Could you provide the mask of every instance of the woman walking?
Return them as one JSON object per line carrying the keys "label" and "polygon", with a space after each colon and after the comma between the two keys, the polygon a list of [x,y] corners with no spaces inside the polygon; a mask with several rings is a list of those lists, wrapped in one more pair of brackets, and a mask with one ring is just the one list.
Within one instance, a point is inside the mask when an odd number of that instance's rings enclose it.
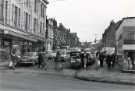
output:
{"label": "woman walking", "polygon": [[15,69],[16,62],[17,60],[16,53],[16,49],[14,47],[11,51],[11,59],[9,63],[9,68],[11,69]]}

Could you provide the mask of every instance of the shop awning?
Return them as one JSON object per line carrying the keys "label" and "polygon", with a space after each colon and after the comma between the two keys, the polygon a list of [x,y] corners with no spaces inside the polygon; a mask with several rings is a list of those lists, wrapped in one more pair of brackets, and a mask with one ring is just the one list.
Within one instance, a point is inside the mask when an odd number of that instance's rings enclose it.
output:
{"label": "shop awning", "polygon": [[37,40],[28,35],[24,35],[20,33],[12,32],[14,31],[5,30],[4,33],[5,35],[9,35],[19,38],[23,39],[28,41],[37,42]]}
{"label": "shop awning", "polygon": [[43,41],[44,43],[45,39],[45,38],[41,36],[38,36],[34,34],[29,34],[22,31],[20,31],[11,27],[2,25],[1,23],[0,26],[0,30],[3,30],[4,31],[4,35],[7,35],[15,37],[19,39],[25,40],[33,42],[38,42],[38,40]]}

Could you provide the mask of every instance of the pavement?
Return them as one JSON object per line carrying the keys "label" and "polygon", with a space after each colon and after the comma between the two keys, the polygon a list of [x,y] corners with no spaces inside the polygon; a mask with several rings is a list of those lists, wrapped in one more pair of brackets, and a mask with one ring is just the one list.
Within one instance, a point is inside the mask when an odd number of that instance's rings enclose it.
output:
{"label": "pavement", "polygon": [[135,74],[129,73],[114,72],[102,70],[83,70],[76,73],[76,78],[83,80],[90,81],[102,82],[111,83],[120,84],[135,85]]}
{"label": "pavement", "polygon": [[[56,71],[54,70],[54,66],[48,68],[50,69],[46,70],[42,70],[37,68],[38,67],[33,68],[33,67],[31,68],[27,67],[29,68],[21,67],[17,68],[14,70],[10,70],[6,67],[8,66],[4,66],[0,65],[0,71],[8,72],[10,71],[16,73],[33,73],[48,74],[60,76],[68,76],[83,80],[88,81],[104,82],[111,83],[122,84],[135,85],[135,74],[129,73],[124,73],[116,71],[110,71],[103,69],[96,69],[80,70],[66,69],[66,68],[60,71]],[[7,63],[2,63],[5,64]]]}

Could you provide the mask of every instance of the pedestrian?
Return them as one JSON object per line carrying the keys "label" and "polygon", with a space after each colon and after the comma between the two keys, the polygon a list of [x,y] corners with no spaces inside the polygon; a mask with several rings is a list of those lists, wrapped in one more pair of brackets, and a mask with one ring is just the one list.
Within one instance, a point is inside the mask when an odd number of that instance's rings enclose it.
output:
{"label": "pedestrian", "polygon": [[17,49],[13,48],[11,50],[11,59],[9,63],[9,68],[11,69],[15,69],[16,57],[16,50]]}
{"label": "pedestrian", "polygon": [[61,56],[59,50],[56,54],[55,61],[55,70],[57,71],[61,69],[60,65],[61,67],[61,65],[60,61],[61,63]]}
{"label": "pedestrian", "polygon": [[135,59],[132,57],[130,57],[132,66],[133,71],[135,68]]}
{"label": "pedestrian", "polygon": [[112,56],[111,54],[107,54],[107,59],[106,60],[107,64],[107,68],[110,70],[112,67],[112,59],[113,61]]}
{"label": "pedestrian", "polygon": [[43,55],[45,56],[42,55],[43,58],[43,62],[41,64],[41,68],[45,70],[47,70],[48,69],[48,65],[47,64],[48,59],[47,55]]}
{"label": "pedestrian", "polygon": [[83,68],[86,69],[87,67],[88,57],[88,53],[87,55],[86,51],[84,51],[83,56]]}
{"label": "pedestrian", "polygon": [[115,53],[114,53],[110,55],[110,64],[111,68],[114,68],[115,66]]}
{"label": "pedestrian", "polygon": [[81,65],[82,69],[84,65],[84,59],[83,61],[84,57],[84,52],[82,50],[80,54],[81,60]]}
{"label": "pedestrian", "polygon": [[112,66],[115,67],[116,63],[116,59],[117,57],[115,52],[113,55],[113,62]]}
{"label": "pedestrian", "polygon": [[128,69],[132,69],[133,68],[132,61],[129,55],[127,59],[128,63]]}
{"label": "pedestrian", "polygon": [[104,52],[100,52],[99,55],[100,67],[103,67],[104,65],[104,60],[105,56]]}
{"label": "pedestrian", "polygon": [[44,61],[43,56],[41,52],[39,52],[38,55],[38,68],[41,68],[43,61]]}
{"label": "pedestrian", "polygon": [[96,58],[100,58],[99,57],[100,52],[98,50],[96,53]]}

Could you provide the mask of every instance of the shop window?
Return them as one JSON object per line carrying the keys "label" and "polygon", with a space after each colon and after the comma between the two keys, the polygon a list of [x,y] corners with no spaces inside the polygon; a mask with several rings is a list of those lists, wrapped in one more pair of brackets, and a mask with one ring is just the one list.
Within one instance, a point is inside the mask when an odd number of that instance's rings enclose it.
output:
{"label": "shop window", "polygon": [[124,40],[124,44],[135,44],[135,32],[128,32],[127,31],[126,36]]}

